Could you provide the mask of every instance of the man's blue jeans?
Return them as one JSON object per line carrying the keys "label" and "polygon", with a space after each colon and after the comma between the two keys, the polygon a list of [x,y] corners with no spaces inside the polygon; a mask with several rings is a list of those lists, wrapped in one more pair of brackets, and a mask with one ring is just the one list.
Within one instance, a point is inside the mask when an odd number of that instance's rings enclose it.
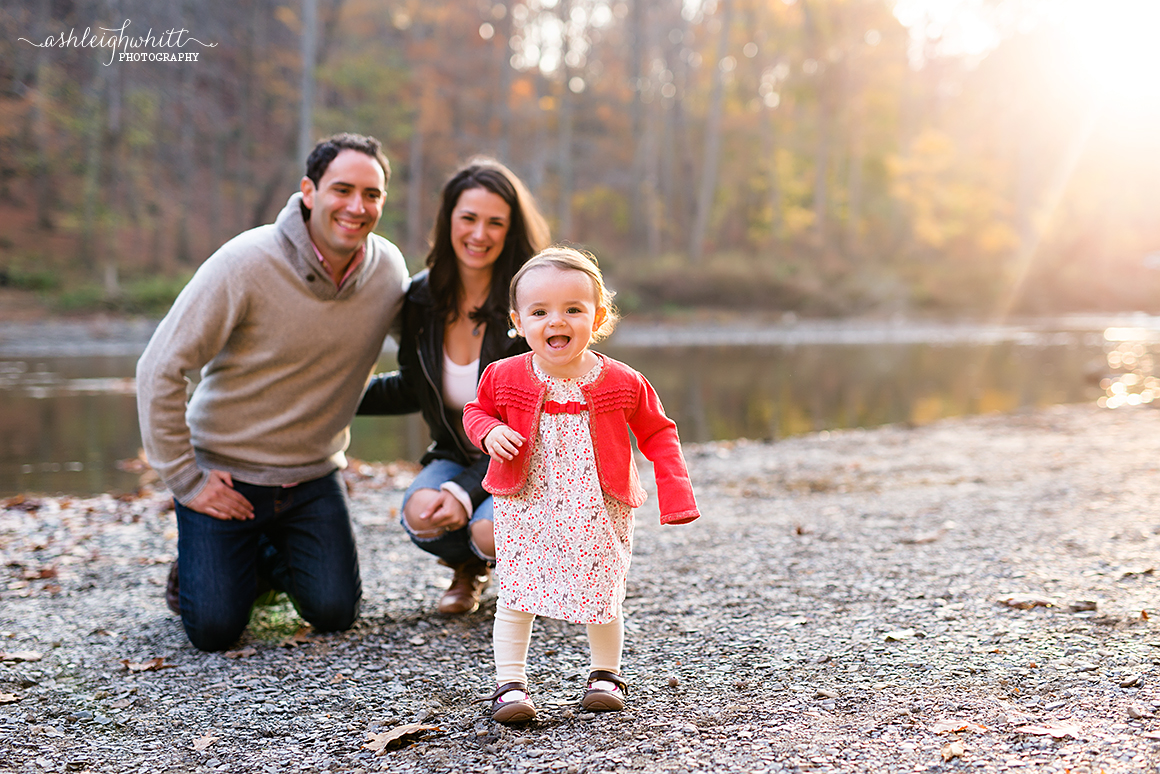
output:
{"label": "man's blue jeans", "polygon": [[254,519],[222,521],[177,504],[180,602],[184,627],[194,647],[207,651],[223,650],[235,642],[246,626],[261,578],[292,597],[300,614],[319,631],[347,630],[357,617],[361,599],[361,578],[344,482],[337,471],[324,477],[288,487],[254,485],[234,480],[234,488],[254,505]]}

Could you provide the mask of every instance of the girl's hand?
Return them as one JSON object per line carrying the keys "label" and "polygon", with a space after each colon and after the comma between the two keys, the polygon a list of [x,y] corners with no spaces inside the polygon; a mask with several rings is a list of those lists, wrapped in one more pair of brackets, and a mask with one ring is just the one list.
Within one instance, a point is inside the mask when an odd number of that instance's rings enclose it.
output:
{"label": "girl's hand", "polygon": [[490,456],[507,461],[512,460],[518,453],[525,440],[521,435],[508,426],[501,424],[490,430],[483,440],[484,449]]}

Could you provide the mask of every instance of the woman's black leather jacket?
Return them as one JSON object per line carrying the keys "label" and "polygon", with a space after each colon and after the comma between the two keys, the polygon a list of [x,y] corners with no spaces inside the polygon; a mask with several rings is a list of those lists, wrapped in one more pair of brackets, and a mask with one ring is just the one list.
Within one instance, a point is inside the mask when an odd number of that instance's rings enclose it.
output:
{"label": "woman's black leather jacket", "polygon": [[[456,428],[462,427],[462,413],[445,406],[442,397],[444,320],[436,315],[428,283],[428,271],[424,270],[413,277],[402,309],[402,324],[398,354],[398,370],[375,376],[365,392],[357,412],[362,415],[406,414],[421,411],[433,441],[420,461],[423,466],[436,459],[451,459],[467,468],[453,480],[470,495],[474,509],[489,495],[481,486],[490,458],[477,452]],[[523,337],[509,337],[510,320],[506,317],[486,321],[480,357],[480,374],[491,362],[529,351]]]}

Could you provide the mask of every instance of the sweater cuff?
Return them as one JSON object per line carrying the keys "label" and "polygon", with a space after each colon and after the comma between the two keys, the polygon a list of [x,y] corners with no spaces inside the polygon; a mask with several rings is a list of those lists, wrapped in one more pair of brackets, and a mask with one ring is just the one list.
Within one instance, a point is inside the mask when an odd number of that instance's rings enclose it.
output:
{"label": "sweater cuff", "polygon": [[464,508],[470,521],[474,511],[470,497],[464,488],[454,481],[448,481],[441,484],[440,488],[453,496]]}
{"label": "sweater cuff", "polygon": [[660,518],[660,524],[667,525],[683,524],[691,522],[701,516],[697,510],[693,509],[691,510],[679,511],[674,513],[662,514]]}

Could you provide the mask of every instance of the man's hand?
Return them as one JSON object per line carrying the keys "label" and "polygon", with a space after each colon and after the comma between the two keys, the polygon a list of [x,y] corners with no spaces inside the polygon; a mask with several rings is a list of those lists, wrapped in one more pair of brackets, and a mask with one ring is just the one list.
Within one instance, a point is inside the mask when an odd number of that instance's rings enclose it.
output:
{"label": "man's hand", "polygon": [[253,506],[245,497],[233,488],[232,479],[229,473],[215,470],[209,470],[207,484],[199,494],[187,504],[190,509],[221,520],[246,520],[254,518]]}
{"label": "man's hand", "polygon": [[454,531],[467,525],[469,516],[462,504],[457,498],[448,491],[440,490],[437,495],[423,512],[419,515],[419,519],[422,524],[429,525],[428,530]]}
{"label": "man's hand", "polygon": [[512,460],[518,453],[525,440],[521,435],[509,426],[501,424],[490,430],[483,440],[484,450],[491,456],[507,461]]}

